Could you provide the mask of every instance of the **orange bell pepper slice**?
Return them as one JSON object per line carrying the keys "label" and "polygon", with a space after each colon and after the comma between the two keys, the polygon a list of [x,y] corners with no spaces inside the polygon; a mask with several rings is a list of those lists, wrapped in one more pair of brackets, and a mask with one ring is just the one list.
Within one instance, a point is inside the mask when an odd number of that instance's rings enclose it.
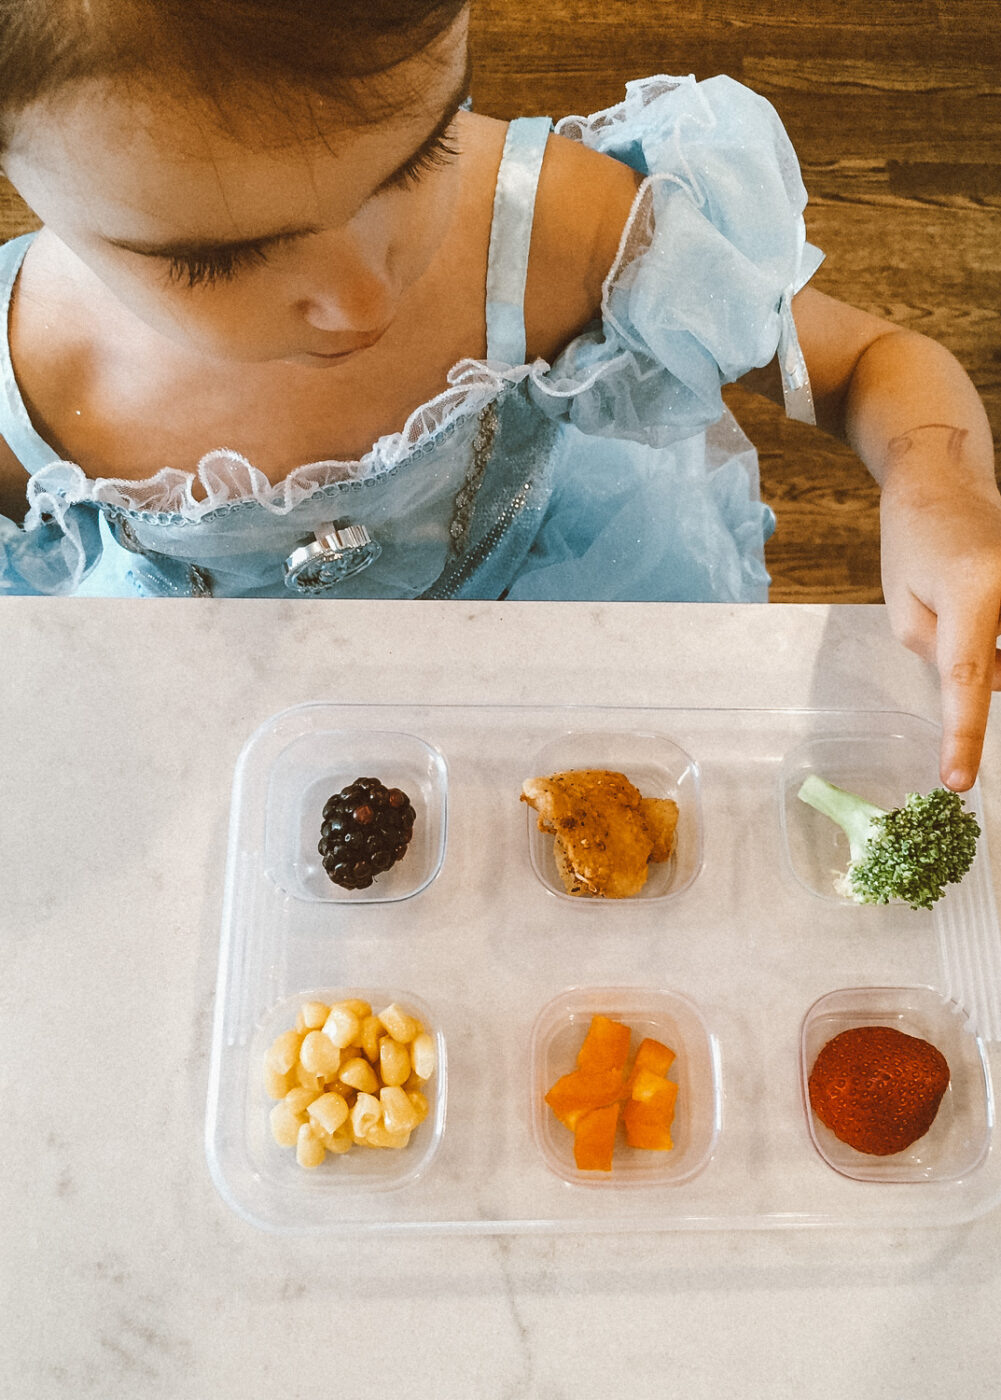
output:
{"label": "orange bell pepper slice", "polygon": [[624,1097],[625,1091],[622,1069],[591,1071],[579,1069],[559,1078],[546,1094],[545,1099],[559,1121],[573,1132],[582,1115],[596,1109],[605,1107]]}
{"label": "orange bell pepper slice", "polygon": [[617,1125],[620,1111],[620,1104],[616,1102],[609,1105],[594,1109],[582,1116],[577,1123],[574,1136],[574,1159],[578,1170],[611,1172]]}
{"label": "orange bell pepper slice", "polygon": [[635,1100],[628,1100],[624,1107],[622,1115],[628,1145],[634,1148],[661,1151],[669,1151],[673,1149],[673,1141],[670,1130],[670,1126],[656,1110],[649,1105]]}
{"label": "orange bell pepper slice", "polygon": [[625,1104],[622,1114],[628,1144],[633,1147],[661,1151],[672,1150],[674,1144],[670,1131],[673,1120],[678,1090],[678,1084],[641,1070],[631,1098]]}
{"label": "orange bell pepper slice", "polygon": [[[651,1071],[641,1068],[638,1072],[634,1072],[630,1077],[628,1088],[628,1097],[644,1102],[654,1102],[664,1106],[661,1111],[673,1111],[674,1098],[677,1092],[678,1085]],[[670,1098],[670,1105],[666,1103]]]}
{"label": "orange bell pepper slice", "polygon": [[577,1064],[580,1069],[593,1071],[615,1069],[624,1071],[628,1058],[631,1032],[628,1026],[599,1014],[592,1017],[588,1031],[577,1056]]}
{"label": "orange bell pepper slice", "polygon": [[642,1040],[635,1057],[628,1085],[631,1089],[633,1083],[640,1070],[646,1070],[665,1078],[676,1058],[675,1051],[657,1040],[649,1037]]}

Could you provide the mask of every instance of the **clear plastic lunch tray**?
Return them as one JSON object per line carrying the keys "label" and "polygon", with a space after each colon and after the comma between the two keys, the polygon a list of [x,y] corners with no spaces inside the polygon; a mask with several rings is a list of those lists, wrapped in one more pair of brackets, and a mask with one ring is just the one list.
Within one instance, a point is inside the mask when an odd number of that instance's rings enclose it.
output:
{"label": "clear plastic lunch tray", "polygon": [[[852,904],[835,896],[830,880],[847,858],[838,832],[795,797],[801,779],[812,770],[886,804],[937,784],[938,729],[916,716],[894,712],[458,706],[349,706],[317,702],[283,711],[259,727],[240,755],[234,784],[206,1123],[208,1168],[224,1200],[248,1222],[281,1232],[595,1232],[808,1226],[887,1227],[950,1225],[974,1219],[1001,1203],[1001,1157],[995,1137],[992,1077],[1001,1037],[1001,947],[985,839],[970,874],[930,911]],[[427,1087],[432,1110],[403,1151],[363,1148],[306,1171],[270,1138],[262,1059],[272,1037],[291,1026],[301,1000],[344,995],[410,1002],[439,1039],[439,1070]],[[567,898],[532,810],[519,799],[523,780],[569,767],[615,768],[634,778],[644,795],[674,797],[680,808],[678,851],[635,899]],[[929,1138],[894,1168],[845,1148],[811,1117],[806,1084],[811,1058],[828,1033],[876,1020],[941,1045],[953,1077]],[[542,1101],[551,1079],[570,1070],[590,1016],[599,1011],[628,1021],[635,1034],[674,1040],[678,1085],[674,1155],[617,1149],[612,1173],[576,1172],[569,1138]],[[328,889],[318,868],[319,813],[326,797],[361,775],[404,787],[419,813],[413,851],[365,893]]]}

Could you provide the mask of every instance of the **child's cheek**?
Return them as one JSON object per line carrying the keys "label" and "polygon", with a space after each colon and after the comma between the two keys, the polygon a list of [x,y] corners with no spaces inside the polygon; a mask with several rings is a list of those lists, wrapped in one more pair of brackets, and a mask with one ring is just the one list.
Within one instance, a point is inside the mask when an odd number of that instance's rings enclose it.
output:
{"label": "child's cheek", "polygon": [[255,301],[238,278],[233,283],[220,283],[213,287],[188,288],[184,283],[172,283],[164,275],[150,271],[148,275],[117,280],[109,287],[124,306],[155,331],[182,347],[227,360],[251,361],[269,358],[276,341],[276,307],[265,298]]}
{"label": "child's cheek", "polygon": [[256,275],[253,290],[242,284],[243,279],[209,288],[177,292],[171,310],[173,328],[189,346],[210,355],[229,360],[256,362],[278,357],[296,344],[295,318],[279,279]]}
{"label": "child's cheek", "polygon": [[394,226],[392,244],[395,263],[401,283],[406,286],[413,285],[425,272],[446,243],[450,233],[458,204],[461,179],[457,165],[441,169],[401,199]]}

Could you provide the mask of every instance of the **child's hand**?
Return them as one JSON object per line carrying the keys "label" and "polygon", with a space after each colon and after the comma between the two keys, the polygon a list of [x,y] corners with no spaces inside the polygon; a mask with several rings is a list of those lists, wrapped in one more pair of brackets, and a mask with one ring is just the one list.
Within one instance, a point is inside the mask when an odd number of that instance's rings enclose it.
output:
{"label": "child's hand", "polygon": [[792,303],[797,327],[813,386],[819,424],[853,447],[882,488],[881,535],[883,590],[893,630],[903,643],[939,668],[943,733],[940,757],[940,780],[955,791],[966,790],[976,781],[993,689],[1001,689],[1001,658],[997,646],[1001,608],[1001,494],[997,489],[991,428],[975,388],[955,358],[939,344],[806,287]]}
{"label": "child's hand", "polygon": [[881,502],[882,568],[884,594],[893,630],[903,643],[937,667],[940,674],[943,735],[940,757],[940,775],[944,785],[961,792],[976,780],[993,689],[1001,689],[1001,654],[997,647],[1001,615],[1001,495],[990,489],[976,489],[945,471],[931,485],[926,475],[919,484],[909,477],[892,477],[885,484]]}

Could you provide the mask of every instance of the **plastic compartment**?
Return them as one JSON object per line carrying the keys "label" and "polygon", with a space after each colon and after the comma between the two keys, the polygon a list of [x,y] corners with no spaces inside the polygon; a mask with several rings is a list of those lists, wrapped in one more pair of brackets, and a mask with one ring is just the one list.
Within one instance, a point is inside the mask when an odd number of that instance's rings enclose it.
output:
{"label": "plastic compartment", "polygon": [[[266,802],[266,860],[268,874],[281,890],[301,900],[328,903],[378,903],[407,899],[425,889],[439,872],[444,855],[447,819],[447,766],[439,750],[413,734],[383,730],[371,732],[332,729],[307,733],[292,741],[276,756],[269,777]],[[317,850],[325,801],[359,777],[376,777],[388,787],[398,787],[406,792],[417,813],[413,836],[405,856],[364,890],[346,890],[329,881]]]}
{"label": "plastic compartment", "polygon": [[554,773],[584,769],[604,769],[623,773],[646,797],[674,799],[680,811],[673,853],[666,862],[650,864],[648,877],[640,892],[629,898],[612,900],[567,894],[555,863],[553,835],[538,829],[538,814],[526,803],[529,852],[533,870],[548,892],[576,906],[590,906],[604,909],[626,907],[634,902],[664,900],[678,895],[694,882],[702,865],[703,834],[699,768],[695,761],[672,740],[660,734],[641,732],[605,732],[595,733],[568,731],[533,754],[524,777],[546,777]]}
{"label": "plastic compartment", "polygon": [[[803,1022],[801,1042],[801,1078],[803,1102],[812,1140],[822,1159],[837,1172],[859,1181],[888,1183],[957,1181],[977,1169],[986,1158],[994,1121],[993,1100],[984,1044],[964,1027],[965,1012],[930,986],[904,987],[854,987],[828,993],[812,1005]],[[929,1131],[903,1151],[883,1157],[866,1154],[840,1141],[818,1118],[809,1104],[809,1076],[820,1049],[835,1036],[855,1026],[886,1026],[930,1042],[945,1056],[950,1068],[950,1082]]]}
{"label": "plastic compartment", "polygon": [[[687,998],[675,992],[647,987],[581,987],[566,990],[542,1008],[532,1032],[530,1085],[533,1136],[545,1163],[554,1174],[575,1185],[616,1190],[633,1187],[679,1185],[694,1178],[708,1164],[720,1129],[721,1095],[718,1048],[699,1009]],[[577,1170],[573,1153],[573,1135],[552,1113],[543,1097],[557,1079],[575,1068],[577,1054],[595,1013],[626,1023],[632,1030],[630,1058],[646,1036],[658,1039],[677,1053],[668,1077],[680,1085],[671,1132],[674,1148],[665,1152],[630,1148],[619,1128],[611,1173]]]}
{"label": "plastic compartment", "polygon": [[927,792],[939,785],[937,745],[932,737],[903,732],[866,735],[855,733],[811,739],[788,752],[782,764],[780,778],[780,812],[788,862],[798,882],[813,895],[839,904],[853,903],[834,889],[834,878],[848,867],[850,856],[848,839],[837,824],[799,799],[798,792],[807,775],[814,774],[887,810],[902,804],[909,792]]}
{"label": "plastic compartment", "polygon": [[[334,1199],[346,1193],[395,1190],[413,1183],[427,1171],[437,1152],[444,1132],[447,1091],[446,1043],[431,1008],[408,990],[362,988],[306,990],[275,1005],[255,1028],[248,1053],[250,1072],[246,1081],[246,1109],[245,1138],[250,1164],[262,1193],[272,1190],[285,1191],[291,1201],[305,1194],[321,1194]],[[369,1001],[375,1014],[395,1002],[418,1018],[436,1040],[436,1073],[421,1087],[430,1104],[427,1118],[415,1128],[405,1149],[355,1147],[341,1155],[328,1154],[317,1168],[299,1167],[294,1148],[281,1147],[273,1140],[268,1117],[275,1102],[265,1093],[263,1072],[266,1052],[277,1035],[292,1028],[302,1003],[312,1000],[330,1003],[354,998]]]}

